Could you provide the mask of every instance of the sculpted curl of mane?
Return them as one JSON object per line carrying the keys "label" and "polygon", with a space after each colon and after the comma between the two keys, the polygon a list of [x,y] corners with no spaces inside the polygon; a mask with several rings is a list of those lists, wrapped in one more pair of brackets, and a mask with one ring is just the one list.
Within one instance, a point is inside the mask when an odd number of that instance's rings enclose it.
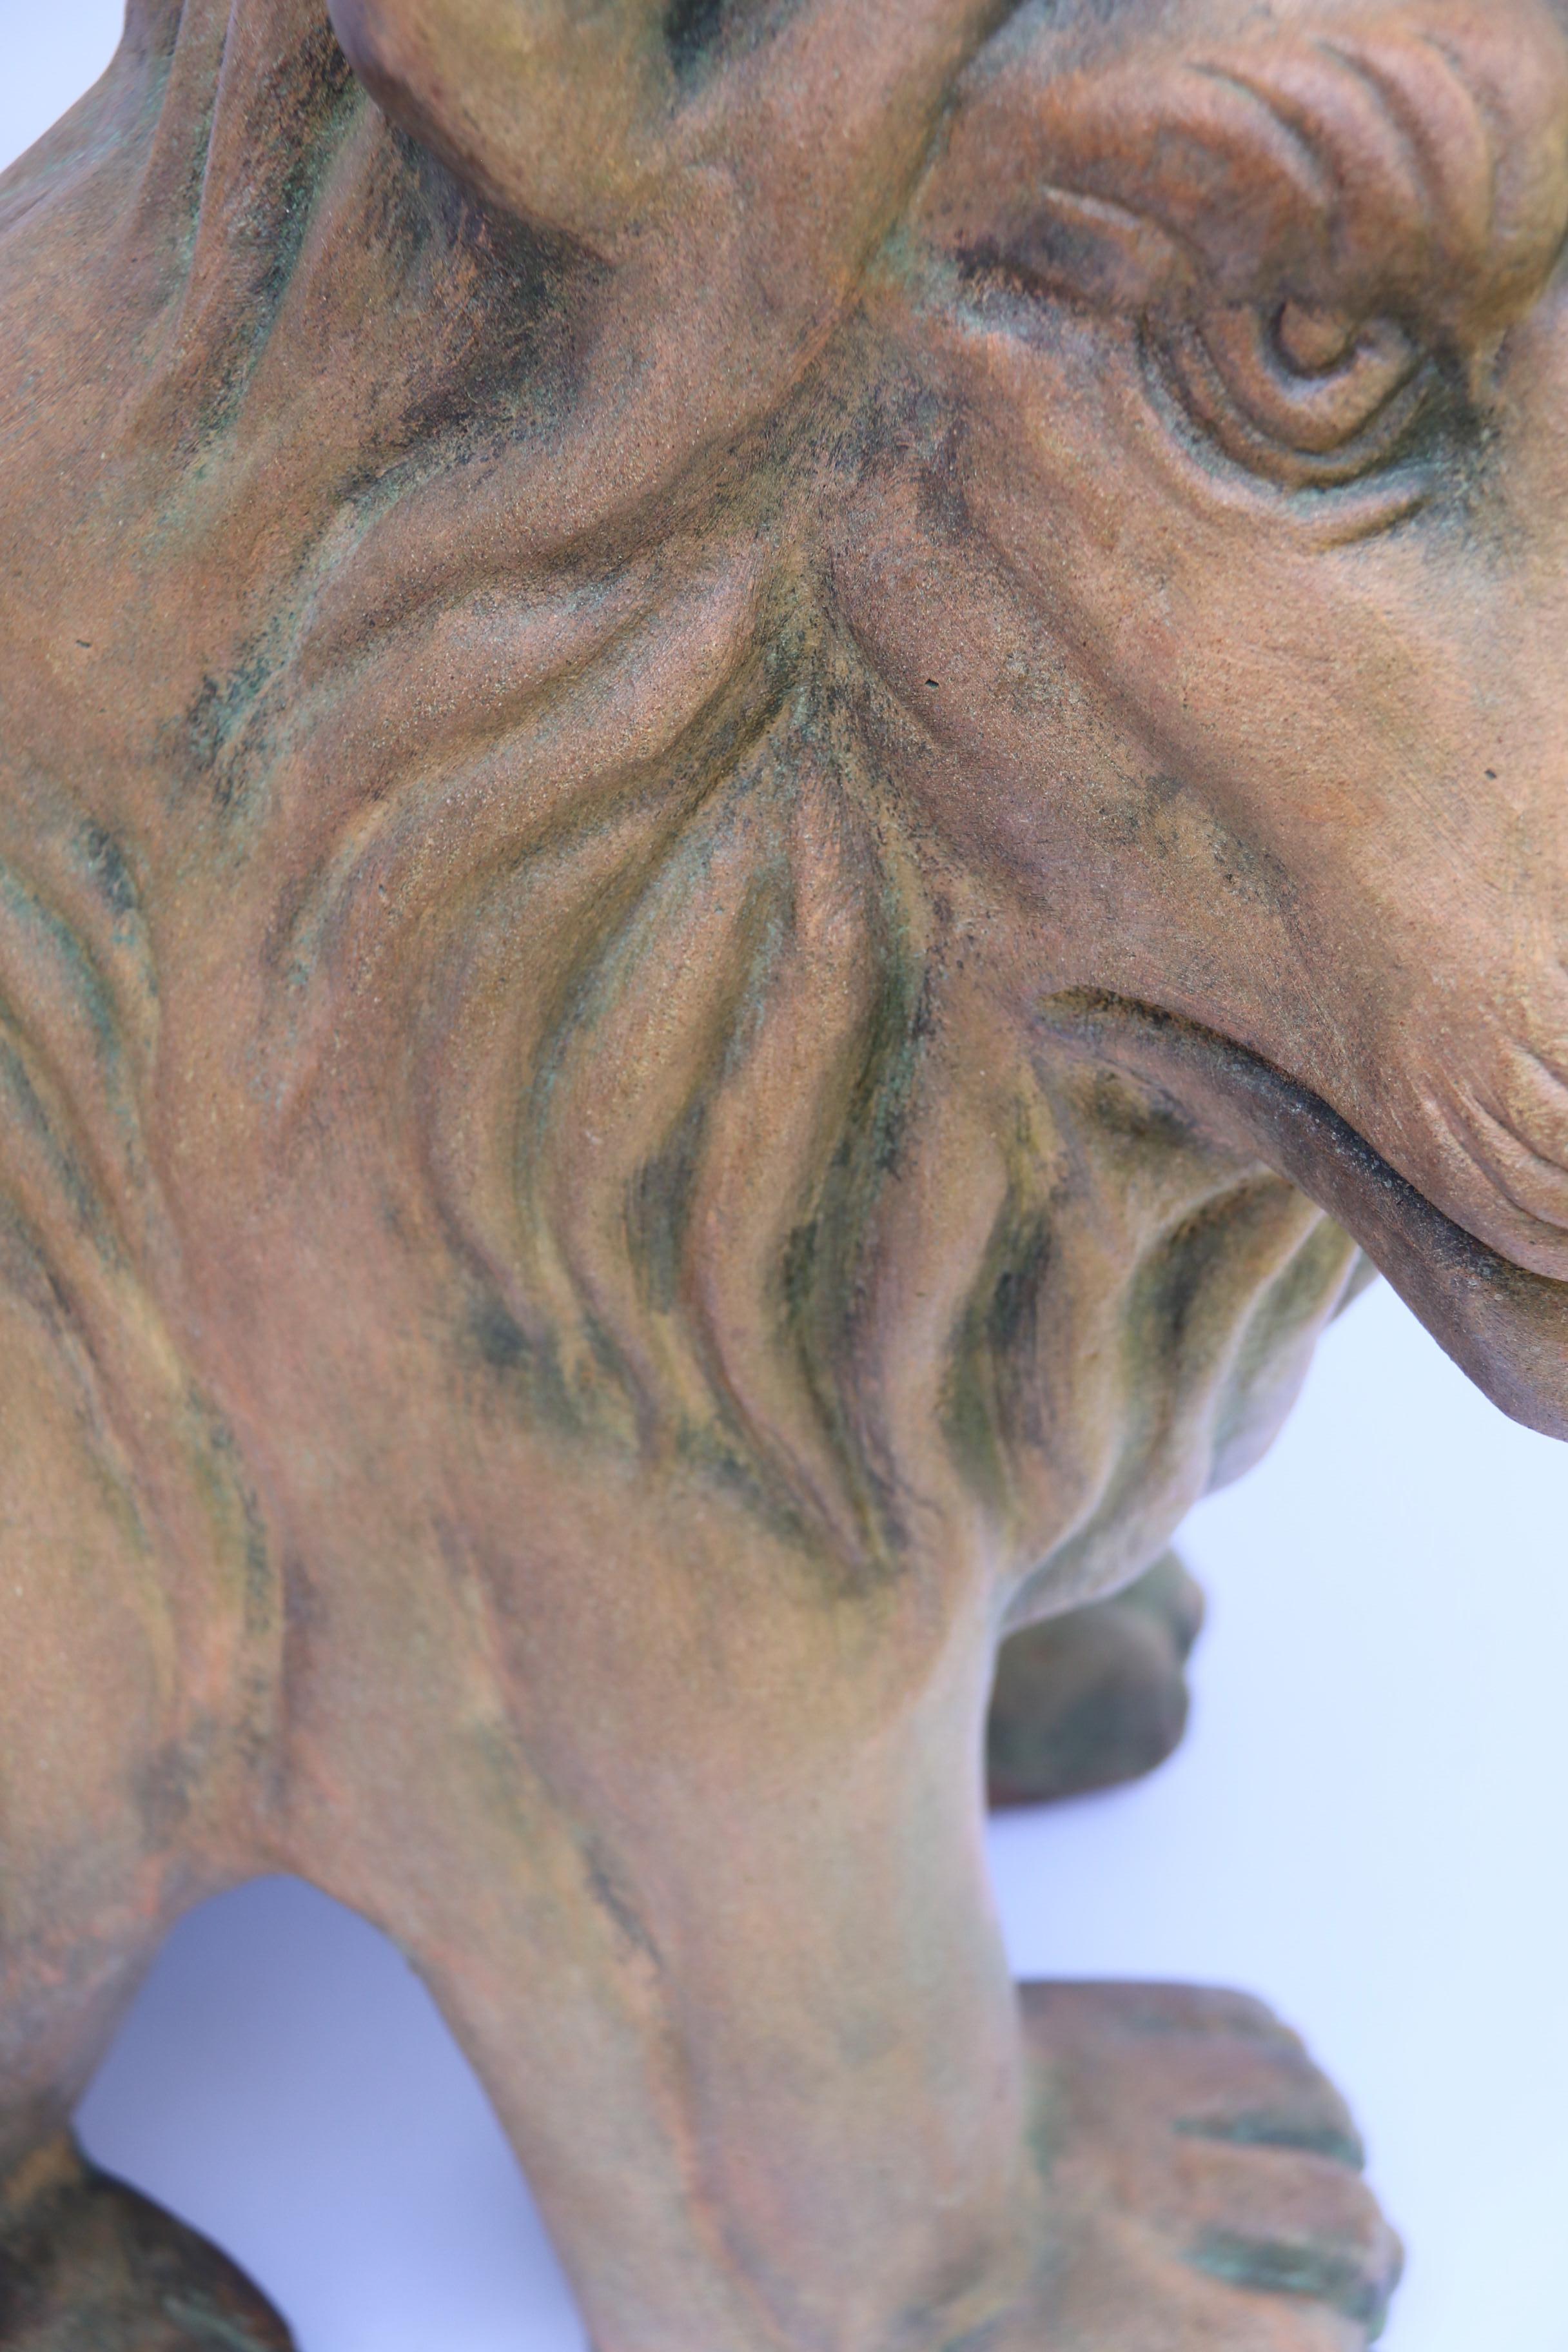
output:
{"label": "sculpted curl of mane", "polygon": [[[470,899],[461,945],[445,937],[423,979],[416,1089],[431,1184],[469,1269],[472,1344],[536,1413],[626,1444],[679,1453],[790,1534],[863,1576],[964,1527],[1016,1572],[1039,1566],[1052,1607],[1137,1573],[1198,1493],[1249,1465],[1271,1437],[1356,1261],[1346,1237],[1276,1176],[1205,1141],[1176,1109],[1110,1071],[1085,1070],[1021,1032],[970,969],[981,894],[910,830],[879,763],[878,740],[900,721],[888,694],[819,610],[808,619],[749,576],[730,584],[742,614],[728,673],[657,774],[587,794]],[[716,591],[690,580],[664,588],[679,614]]]}

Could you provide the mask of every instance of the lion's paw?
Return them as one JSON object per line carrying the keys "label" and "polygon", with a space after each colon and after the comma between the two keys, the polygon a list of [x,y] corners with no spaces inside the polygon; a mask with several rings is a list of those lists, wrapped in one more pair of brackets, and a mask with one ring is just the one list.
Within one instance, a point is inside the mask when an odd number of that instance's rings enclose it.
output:
{"label": "lion's paw", "polygon": [[1037,2077],[1036,2147],[1049,2220],[1037,2307],[1016,2344],[1048,2352],[1363,2352],[1380,2331],[1402,2264],[1400,2246],[1359,2176],[1363,2151],[1345,2106],[1293,2036],[1260,2005],[1242,1996],[1179,1987],[1028,1986],[1024,2018]]}
{"label": "lion's paw", "polygon": [[83,2163],[66,2140],[39,2154],[12,2182],[22,2190],[0,2208],[0,2352],[292,2352],[292,2340],[282,2322],[222,2253],[139,2193]]}
{"label": "lion's paw", "polygon": [[987,1729],[987,1774],[992,1804],[1006,1806],[1048,1801],[1132,1780],[1153,1769],[1172,1754],[1183,1736],[1189,1710],[1184,1665],[1204,1621],[1203,1593],[1173,1552],[1117,1597],[1025,1629],[1002,1644]]}

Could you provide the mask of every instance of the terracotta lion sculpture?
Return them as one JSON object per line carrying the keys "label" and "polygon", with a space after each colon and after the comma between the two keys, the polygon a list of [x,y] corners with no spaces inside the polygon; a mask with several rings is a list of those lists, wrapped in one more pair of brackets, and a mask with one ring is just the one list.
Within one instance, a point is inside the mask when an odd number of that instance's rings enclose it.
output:
{"label": "terracotta lion sculpture", "polygon": [[1166,1547],[1193,1500],[1258,1457],[1367,1255],[1509,1412],[1568,1434],[1568,24],[1545,0],[135,0],[109,75],[0,184],[0,2345],[8,2352],[278,2351],[284,2327],[218,2254],[77,2156],[68,2114],[173,1920],[257,1874],[296,1872],[382,1926],[428,1981],[513,2137],[603,2352],[1353,2352],[1374,2335],[1398,2265],[1342,2105],[1285,2029],[1238,1995],[1010,1984],[983,1871],[984,1724],[1004,1635],[991,1771],[1005,1796],[1114,1779],[1169,1744],[1194,1606]]}

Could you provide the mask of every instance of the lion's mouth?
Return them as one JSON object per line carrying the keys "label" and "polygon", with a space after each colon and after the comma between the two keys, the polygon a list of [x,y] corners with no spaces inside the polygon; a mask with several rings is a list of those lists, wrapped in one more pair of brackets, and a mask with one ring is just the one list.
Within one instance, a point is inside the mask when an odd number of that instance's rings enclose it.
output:
{"label": "lion's mouth", "polygon": [[1447,1352],[1495,1403],[1521,1424],[1568,1440],[1568,1285],[1529,1271],[1486,1245],[1433,1205],[1322,1099],[1240,1045],[1170,1013],[1110,996],[1076,994],[1053,999],[1039,1010],[1042,1027],[1067,1050],[1150,1084],[1223,1139],[1250,1150],[1314,1200],[1357,1241]]}

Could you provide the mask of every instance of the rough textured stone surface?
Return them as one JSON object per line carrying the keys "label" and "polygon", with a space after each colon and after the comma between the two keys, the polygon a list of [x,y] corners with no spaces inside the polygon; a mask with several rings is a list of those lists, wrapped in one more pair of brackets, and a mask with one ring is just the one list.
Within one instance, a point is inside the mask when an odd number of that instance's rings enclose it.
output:
{"label": "rough textured stone surface", "polygon": [[1548,0],[135,0],[110,74],[0,185],[0,2146],[8,2350],[56,2336],[151,2352],[210,2291],[247,2343],[270,2326],[200,2251],[98,2184],[37,2204],[38,2169],[169,1923],[208,1891],[291,1869],[390,1931],[429,1981],[513,2136],[604,2352],[1357,2352],[1396,2266],[1337,2104],[1288,2036],[1228,1996],[1012,1989],[984,1880],[980,1755],[1000,1636],[1110,1600],[1161,1558],[1189,1504],[1266,1446],[1365,1250],[1488,1391],[1537,1428],[1568,1432],[1568,814],[1565,795],[1568,38]]}

